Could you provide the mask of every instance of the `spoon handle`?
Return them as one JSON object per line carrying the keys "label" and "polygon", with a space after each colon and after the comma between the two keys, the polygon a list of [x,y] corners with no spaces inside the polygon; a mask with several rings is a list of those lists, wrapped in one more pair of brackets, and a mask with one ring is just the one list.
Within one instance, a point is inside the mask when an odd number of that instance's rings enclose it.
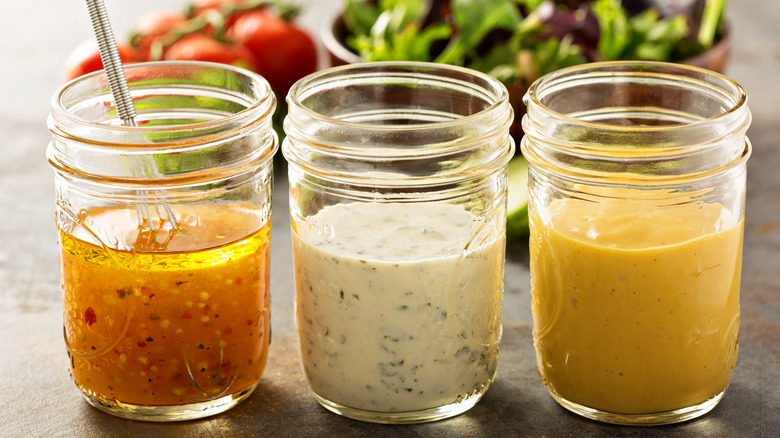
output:
{"label": "spoon handle", "polygon": [[115,39],[103,0],[86,0],[91,21],[98,44],[100,54],[108,79],[111,92],[114,98],[117,111],[125,126],[136,126],[135,120],[136,112],[118,52]]}

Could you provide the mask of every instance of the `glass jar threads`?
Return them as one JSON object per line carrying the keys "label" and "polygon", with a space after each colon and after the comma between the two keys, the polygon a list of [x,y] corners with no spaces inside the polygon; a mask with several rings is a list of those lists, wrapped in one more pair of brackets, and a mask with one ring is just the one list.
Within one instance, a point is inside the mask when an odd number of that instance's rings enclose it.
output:
{"label": "glass jar threads", "polygon": [[270,123],[276,101],[266,81],[245,70],[208,63],[151,63],[126,66],[126,73],[137,113],[137,127],[121,126],[104,73],[89,74],[64,85],[54,96],[49,123],[52,137],[47,156],[54,169],[64,311],[64,333],[74,382],[91,404],[116,416],[151,421],[184,420],[212,415],[234,406],[254,390],[265,368],[270,333],[269,252],[271,206],[272,158],[279,145]]}
{"label": "glass jar threads", "polygon": [[751,150],[745,134],[751,119],[744,91],[735,81],[710,71],[674,64],[635,62],[609,62],[571,67],[543,77],[531,86],[525,98],[528,109],[521,148],[529,163],[530,254],[535,346],[539,373],[553,397],[568,410],[601,421],[626,424],[663,424],[682,421],[705,414],[717,404],[729,384],[738,351],[739,303],[746,165]]}
{"label": "glass jar threads", "polygon": [[304,78],[291,88],[283,153],[288,161],[296,295],[296,319],[302,365],[308,384],[318,402],[331,411],[360,420],[383,423],[405,423],[431,421],[460,414],[478,402],[495,376],[501,335],[506,209],[506,164],[515,151],[508,130],[513,118],[505,87],[493,78],[464,68],[424,63],[367,63],[334,68]]}

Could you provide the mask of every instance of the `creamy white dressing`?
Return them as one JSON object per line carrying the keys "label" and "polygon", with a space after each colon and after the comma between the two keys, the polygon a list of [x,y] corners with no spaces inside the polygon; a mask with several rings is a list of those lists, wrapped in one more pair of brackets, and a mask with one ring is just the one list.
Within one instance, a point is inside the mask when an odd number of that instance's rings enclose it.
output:
{"label": "creamy white dressing", "polygon": [[303,222],[296,222],[293,239],[296,291],[296,323],[299,334],[303,369],[311,389],[322,398],[351,408],[379,412],[411,412],[440,407],[482,394],[495,376],[501,332],[501,302],[503,294],[504,234],[459,206],[445,203],[403,204],[375,203],[330,205]]}

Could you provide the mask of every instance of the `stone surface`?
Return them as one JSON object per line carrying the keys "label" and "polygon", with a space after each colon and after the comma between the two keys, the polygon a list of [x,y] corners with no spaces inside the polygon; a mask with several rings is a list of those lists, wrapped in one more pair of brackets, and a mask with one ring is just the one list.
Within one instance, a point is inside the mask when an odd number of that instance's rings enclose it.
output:
{"label": "stone surface", "polygon": [[[456,418],[429,424],[406,426],[373,425],[342,418],[321,408],[308,393],[298,362],[292,315],[292,269],[285,178],[277,178],[272,251],[273,339],[268,366],[258,390],[241,405],[221,415],[204,420],[167,424],[144,423],[114,418],[88,406],[70,380],[62,334],[57,252],[54,222],[52,173],[44,154],[49,135],[45,125],[50,98],[60,83],[63,60],[78,41],[91,37],[86,8],[82,3],[47,0],[39,2],[4,2],[0,9],[6,19],[0,44],[4,60],[0,75],[0,130],[2,141],[0,176],[0,315],[0,436],[16,437],[199,436],[219,437],[296,436],[450,437],[457,436],[621,436],[626,437],[739,436],[780,437],[780,214],[780,111],[780,82],[776,79],[780,64],[780,2],[761,0],[730,1],[730,15],[736,34],[728,74],[745,86],[754,118],[749,134],[755,149],[750,161],[742,297],[742,321],[740,353],[732,384],[720,405],[710,414],[693,422],[656,428],[607,426],[578,417],[559,407],[547,393],[536,372],[532,343],[526,241],[509,244],[504,309],[505,332],[498,377],[482,401],[472,410]],[[131,2],[107,2],[117,35],[124,35],[142,10],[183,7],[184,0],[138,0]],[[337,9],[339,0],[311,1],[304,21],[312,30]]]}

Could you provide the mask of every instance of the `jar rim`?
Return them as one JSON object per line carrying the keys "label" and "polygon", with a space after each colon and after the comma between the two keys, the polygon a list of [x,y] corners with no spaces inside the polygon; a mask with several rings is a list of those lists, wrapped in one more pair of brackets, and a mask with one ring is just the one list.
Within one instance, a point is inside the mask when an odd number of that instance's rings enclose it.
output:
{"label": "jar rim", "polygon": [[701,178],[720,169],[726,169],[744,162],[750,155],[751,145],[744,140],[751,118],[745,91],[736,81],[721,74],[697,67],[674,63],[635,61],[609,61],[569,67],[544,76],[533,83],[524,97],[527,108],[523,121],[524,136],[521,142],[522,153],[532,165],[548,167],[577,178],[592,181],[606,178],[643,185],[675,180]]}
{"label": "jar rim", "polygon": [[[531,103],[540,109],[545,115],[573,125],[605,131],[629,131],[641,133],[648,133],[673,130],[684,130],[688,128],[719,121],[747,108],[747,95],[743,87],[733,79],[720,73],[691,65],[656,61],[644,61],[620,60],[595,62],[566,67],[550,73],[535,80],[529,87],[523,99],[523,103],[527,106]],[[540,97],[540,91],[558,84],[575,74],[593,72],[601,72],[616,76],[624,72],[629,76],[633,73],[640,72],[668,72],[664,74],[679,80],[683,75],[670,73],[675,71],[705,77],[709,77],[722,83],[721,90],[727,91],[724,86],[731,87],[732,105],[726,110],[716,115],[687,123],[675,125],[638,125],[630,126],[586,121],[557,111],[544,104]]]}
{"label": "jar rim", "polygon": [[381,125],[382,130],[392,131],[426,130],[434,126],[445,128],[452,125],[464,123],[495,110],[505,104],[509,97],[505,86],[498,80],[484,73],[459,66],[429,62],[413,61],[384,61],[380,62],[364,62],[331,67],[311,74],[299,80],[291,87],[287,96],[288,107],[294,107],[308,117],[333,125],[348,127],[354,129],[376,130],[379,126],[376,124],[351,121],[325,115],[311,109],[302,103],[302,96],[309,96],[303,91],[310,90],[319,82],[328,77],[356,78],[355,72],[363,71],[372,73],[361,76],[368,77],[395,72],[413,74],[443,72],[451,72],[476,78],[490,85],[495,98],[491,104],[477,112],[454,119],[441,122],[397,125]]}
{"label": "jar rim", "polygon": [[[181,125],[126,126],[117,124],[109,124],[87,119],[74,114],[64,102],[67,93],[86,81],[95,80],[105,86],[106,94],[111,100],[106,104],[114,105],[107,78],[104,70],[92,72],[73,79],[60,86],[53,95],[51,103],[51,117],[69,124],[91,128],[97,128],[105,132],[112,132],[120,135],[124,133],[175,132],[208,129],[218,125],[231,125],[259,111],[263,113],[260,117],[264,117],[266,113],[273,112],[275,105],[275,97],[267,80],[261,76],[249,70],[232,65],[201,61],[155,61],[129,64],[123,66],[126,75],[131,76],[134,70],[161,67],[168,68],[177,66],[184,67],[199,67],[208,69],[225,70],[251,81],[253,85],[261,89],[256,93],[259,98],[250,105],[240,111],[226,115],[217,119],[203,121]],[[129,147],[127,143],[121,143],[122,147]],[[134,90],[133,85],[130,84],[132,95]],[[112,144],[107,142],[103,144]]]}
{"label": "jar rim", "polygon": [[198,183],[203,180],[216,181],[240,175],[248,168],[260,168],[271,161],[279,147],[278,138],[272,127],[272,115],[276,106],[276,99],[267,81],[251,71],[233,66],[207,62],[162,61],[126,65],[130,90],[138,111],[138,126],[124,126],[118,116],[105,72],[100,71],[79,77],[61,86],[53,98],[52,111],[47,120],[52,139],[47,149],[47,157],[51,166],[60,174],[105,185],[132,187],[136,185],[184,185]]}
{"label": "jar rim", "polygon": [[312,74],[296,82],[287,96],[288,112],[284,122],[286,137],[282,146],[283,154],[291,166],[330,181],[371,186],[399,186],[432,187],[467,179],[504,165],[514,153],[514,144],[508,136],[513,114],[506,85],[491,76],[463,67],[425,62],[389,61],[352,64],[330,68]]}

